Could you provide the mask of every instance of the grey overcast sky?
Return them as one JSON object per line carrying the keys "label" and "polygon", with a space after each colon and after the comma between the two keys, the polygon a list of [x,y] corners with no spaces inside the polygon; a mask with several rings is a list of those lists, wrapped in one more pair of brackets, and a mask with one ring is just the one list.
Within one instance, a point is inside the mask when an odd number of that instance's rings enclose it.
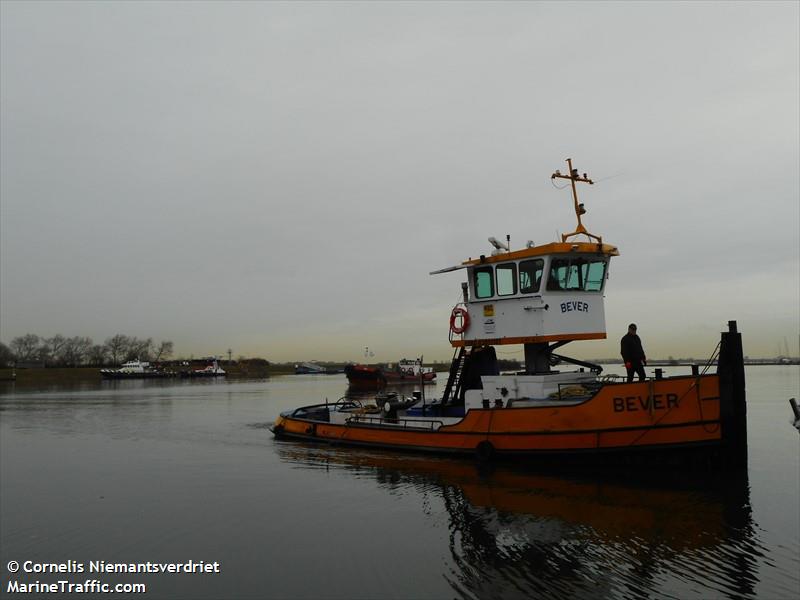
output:
{"label": "grey overcast sky", "polygon": [[[800,92],[800,2],[515,2],[511,3],[321,2],[1,2],[0,7],[0,339],[6,343],[24,333],[92,336],[98,343],[116,333],[173,340],[177,356],[224,354],[262,356],[274,361],[363,359],[365,346],[382,362],[423,354],[428,359],[449,360],[448,316],[459,296],[463,271],[431,277],[429,272],[490,251],[486,237],[511,235],[512,246],[548,242],[575,227],[569,192],[553,188],[549,175],[570,157],[598,183],[582,190],[587,228],[621,249],[611,268],[606,297],[607,340],[572,344],[569,354],[580,357],[615,356],[628,322],[637,322],[649,356],[709,356],[729,318],[738,320],[749,356],[775,356],[787,344],[796,356],[800,331]],[[509,346],[500,356],[522,356]]]}

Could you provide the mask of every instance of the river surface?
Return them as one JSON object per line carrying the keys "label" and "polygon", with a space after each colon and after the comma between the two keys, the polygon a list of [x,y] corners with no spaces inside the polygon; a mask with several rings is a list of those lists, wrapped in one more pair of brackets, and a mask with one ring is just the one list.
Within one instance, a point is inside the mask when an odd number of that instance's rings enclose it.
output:
{"label": "river surface", "polygon": [[[145,583],[145,598],[405,599],[496,598],[738,598],[795,599],[800,597],[800,435],[789,423],[788,397],[800,397],[800,370],[796,367],[747,367],[749,457],[747,472],[739,476],[709,473],[691,477],[661,473],[544,472],[512,465],[481,466],[467,460],[348,449],[275,440],[267,427],[282,410],[341,396],[347,391],[344,376],[283,376],[261,381],[105,381],[78,389],[27,390],[4,383],[0,395],[0,597],[12,597],[8,585],[95,580],[112,585]],[[183,563],[219,563],[219,573],[90,573],[90,560],[111,563]],[[84,573],[25,573],[42,562],[83,566]],[[425,389],[429,395],[440,395],[444,383]],[[20,564],[19,573],[8,573],[11,560]]]}

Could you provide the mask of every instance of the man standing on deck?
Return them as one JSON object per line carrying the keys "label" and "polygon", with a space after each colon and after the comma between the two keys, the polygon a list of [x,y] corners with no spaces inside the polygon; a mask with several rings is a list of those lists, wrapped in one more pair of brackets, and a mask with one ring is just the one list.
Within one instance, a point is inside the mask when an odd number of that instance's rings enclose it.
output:
{"label": "man standing on deck", "polygon": [[646,377],[643,364],[646,364],[646,358],[641,341],[637,333],[637,326],[633,323],[629,325],[628,332],[621,340],[621,354],[627,370],[627,382],[631,383],[635,372],[638,376],[640,381],[644,381]]}

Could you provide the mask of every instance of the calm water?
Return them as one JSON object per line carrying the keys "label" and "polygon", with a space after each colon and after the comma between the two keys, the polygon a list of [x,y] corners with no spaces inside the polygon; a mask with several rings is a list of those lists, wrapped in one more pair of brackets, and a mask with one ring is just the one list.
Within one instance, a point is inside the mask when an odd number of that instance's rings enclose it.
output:
{"label": "calm water", "polygon": [[[345,394],[344,376],[285,376],[257,382],[101,382],[89,389],[26,391],[7,386],[0,390],[0,595],[6,597],[9,578],[22,583],[97,579],[107,583],[147,583],[147,598],[721,598],[800,598],[800,435],[789,423],[788,397],[800,395],[800,371],[795,367],[749,367],[748,378],[749,467],[746,476],[686,478],[575,473],[561,475],[508,466],[480,468],[469,461],[347,449],[274,441],[267,427],[281,410]],[[221,563],[219,574],[8,574],[7,562],[90,562],[186,562],[190,560]]]}

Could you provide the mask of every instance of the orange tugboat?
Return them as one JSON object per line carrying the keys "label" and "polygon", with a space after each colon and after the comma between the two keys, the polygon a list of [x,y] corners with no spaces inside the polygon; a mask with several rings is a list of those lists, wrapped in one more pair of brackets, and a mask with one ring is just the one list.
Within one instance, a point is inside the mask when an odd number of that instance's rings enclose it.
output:
{"label": "orange tugboat", "polygon": [[[511,251],[508,245],[489,237],[495,251],[431,274],[465,270],[468,280],[462,284],[463,302],[452,309],[450,317],[450,342],[455,352],[442,397],[430,403],[417,398],[409,402],[388,401],[382,406],[368,407],[353,399],[306,406],[282,413],[271,429],[276,436],[336,443],[407,450],[473,454],[481,458],[518,455],[546,458],[620,462],[712,458],[731,464],[746,460],[746,409],[742,342],[735,321],[730,321],[709,364],[717,363],[716,372],[663,377],[628,383],[601,376],[602,367],[555,353],[556,349],[574,341],[606,338],[604,296],[611,258],[620,255],[617,249],[586,230],[580,217],[587,211],[578,200],[576,183],[594,183],[584,173],[581,177],[569,158],[567,175],[556,171],[551,178],[570,180],[578,228],[557,242],[537,246],[529,241],[524,249]],[[526,372],[500,375],[494,346],[511,344],[524,345]],[[554,369],[565,364],[575,365],[575,370]]]}

